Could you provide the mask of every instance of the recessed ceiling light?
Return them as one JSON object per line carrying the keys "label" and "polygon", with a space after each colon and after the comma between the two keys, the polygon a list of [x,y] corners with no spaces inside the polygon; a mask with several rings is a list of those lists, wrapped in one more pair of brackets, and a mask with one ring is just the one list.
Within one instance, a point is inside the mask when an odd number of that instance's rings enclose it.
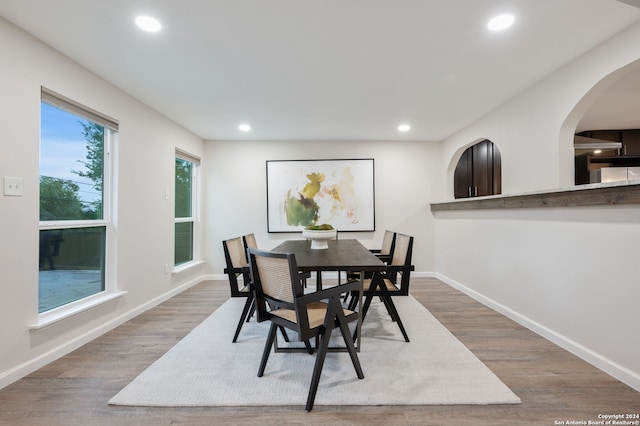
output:
{"label": "recessed ceiling light", "polygon": [[503,14],[495,17],[490,20],[487,25],[490,30],[495,31],[499,31],[504,30],[510,27],[514,23],[515,19],[513,15],[509,14]]}
{"label": "recessed ceiling light", "polygon": [[408,132],[411,128],[412,127],[408,124],[402,124],[398,126],[398,131],[403,132]]}
{"label": "recessed ceiling light", "polygon": [[238,125],[238,129],[243,132],[249,132],[251,130],[251,126],[248,124],[243,123],[243,124]]}
{"label": "recessed ceiling light", "polygon": [[135,22],[138,27],[143,30],[149,32],[157,32],[161,30],[161,25],[159,21],[153,17],[141,15],[135,18]]}

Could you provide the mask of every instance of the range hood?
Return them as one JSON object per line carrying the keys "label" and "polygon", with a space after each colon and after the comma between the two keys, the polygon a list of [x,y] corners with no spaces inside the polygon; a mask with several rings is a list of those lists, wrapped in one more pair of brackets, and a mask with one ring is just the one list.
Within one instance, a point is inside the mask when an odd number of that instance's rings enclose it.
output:
{"label": "range hood", "polygon": [[618,1],[635,7],[640,8],[640,0],[618,0]]}
{"label": "range hood", "polygon": [[582,136],[574,135],[574,149],[581,150],[593,150],[600,149],[604,150],[609,149],[622,149],[622,142],[614,142],[606,140],[593,138]]}

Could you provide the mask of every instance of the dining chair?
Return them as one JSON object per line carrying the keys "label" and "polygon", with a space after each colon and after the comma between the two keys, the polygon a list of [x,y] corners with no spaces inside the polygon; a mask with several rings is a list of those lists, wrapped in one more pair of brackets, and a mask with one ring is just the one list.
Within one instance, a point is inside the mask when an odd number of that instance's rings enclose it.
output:
{"label": "dining chair", "polygon": [[[389,230],[385,230],[381,247],[380,249],[369,249],[369,251],[375,255],[379,259],[383,262],[388,264],[391,261],[395,247],[396,234],[397,233]],[[346,274],[348,280],[360,280],[360,271],[347,271]],[[372,278],[372,273],[366,273],[364,278]]]}
{"label": "dining chair", "polygon": [[[256,239],[255,234],[251,233],[243,236],[242,238],[243,240],[245,252],[246,254],[247,249],[252,248],[257,249],[258,247]],[[305,288],[307,284],[307,279],[310,278],[311,274],[310,272],[300,272],[300,279],[303,281]],[[254,311],[253,305],[248,315],[247,321],[252,316]]]}
{"label": "dining chair", "polygon": [[380,249],[371,249],[370,251],[376,255],[379,259],[386,263],[390,262],[392,258],[395,246],[396,232],[385,230],[381,247]]}
{"label": "dining chair", "polygon": [[245,250],[249,248],[258,248],[257,242],[255,236],[255,234],[251,233],[252,234],[247,234],[242,237],[245,249]]}
{"label": "dining chair", "polygon": [[[223,248],[227,267],[223,270],[228,276],[231,293],[231,297],[242,297],[246,298],[241,315],[234,334],[233,342],[236,342],[242,328],[244,322],[250,318],[250,314],[253,305],[254,297],[251,285],[250,273],[247,260],[243,239],[241,237],[237,237],[223,241]],[[238,280],[242,276],[242,285]]]}
{"label": "dining chair", "polygon": [[258,377],[263,377],[268,359],[275,341],[277,328],[283,327],[296,332],[299,340],[307,343],[313,338],[316,342],[316,357],[305,408],[308,412],[312,410],[332,330],[339,328],[358,378],[362,379],[364,376],[347,323],[358,320],[358,313],[351,310],[344,309],[341,304],[341,293],[358,290],[359,283],[355,282],[310,293],[305,295],[294,253],[279,253],[255,249],[248,250],[250,268],[254,287],[258,321],[270,321],[271,325],[265,345],[258,372]]}
{"label": "dining chair", "polygon": [[[410,274],[415,268],[411,263],[413,242],[413,237],[403,234],[398,233],[396,236],[395,245],[392,258],[389,264],[387,264],[385,271],[380,273],[374,273],[372,277],[363,279],[363,296],[365,300],[362,310],[362,322],[365,318],[373,297],[379,297],[382,301],[386,309],[393,321],[397,323],[406,342],[409,342],[409,338],[393,301],[393,297],[398,296],[409,296]],[[358,292],[351,292],[351,297],[348,307],[354,309],[358,301]]]}

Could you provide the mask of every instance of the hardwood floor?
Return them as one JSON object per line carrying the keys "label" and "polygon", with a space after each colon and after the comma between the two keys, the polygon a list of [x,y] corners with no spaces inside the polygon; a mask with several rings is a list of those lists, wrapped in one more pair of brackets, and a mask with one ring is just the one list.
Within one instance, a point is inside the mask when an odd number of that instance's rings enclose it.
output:
{"label": "hardwood floor", "polygon": [[517,324],[435,279],[413,278],[411,293],[426,307],[506,384],[523,400],[521,405],[459,406],[368,406],[360,407],[316,406],[310,414],[301,406],[277,407],[225,407],[157,408],[108,406],[107,401],[141,372],[180,340],[228,298],[227,281],[209,281],[196,286],[132,320],[55,362],[5,388],[0,391],[0,425],[202,425],[411,425],[554,425],[569,421],[597,421],[599,414],[640,414],[640,393]]}

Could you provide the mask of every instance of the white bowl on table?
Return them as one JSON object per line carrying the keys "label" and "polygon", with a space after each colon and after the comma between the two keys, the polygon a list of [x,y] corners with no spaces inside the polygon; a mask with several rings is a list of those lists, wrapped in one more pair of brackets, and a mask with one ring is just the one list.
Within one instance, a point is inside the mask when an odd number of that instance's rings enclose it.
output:
{"label": "white bowl on table", "polygon": [[301,232],[304,238],[311,240],[311,249],[328,249],[328,240],[335,239],[336,237],[336,230],[308,230],[306,229]]}

